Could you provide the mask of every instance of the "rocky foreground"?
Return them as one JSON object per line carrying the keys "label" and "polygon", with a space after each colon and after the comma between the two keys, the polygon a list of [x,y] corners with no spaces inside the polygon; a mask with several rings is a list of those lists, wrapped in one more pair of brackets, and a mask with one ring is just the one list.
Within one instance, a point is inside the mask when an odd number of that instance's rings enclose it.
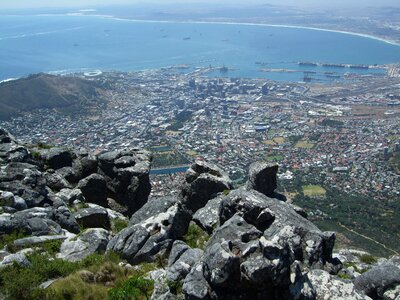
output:
{"label": "rocky foreground", "polygon": [[[306,213],[300,208],[285,202],[285,197],[275,192],[277,166],[259,162],[250,167],[247,185],[234,190],[227,174],[220,167],[197,160],[187,172],[178,197],[148,199],[151,188],[149,178],[151,153],[137,149],[106,153],[96,156],[67,149],[51,148],[44,145],[28,148],[20,144],[9,133],[0,130],[0,237],[20,232],[24,237],[17,238],[0,250],[0,270],[16,264],[29,268],[31,264],[29,256],[36,246],[49,241],[62,241],[54,257],[73,262],[80,261],[94,253],[116,253],[120,257],[122,266],[132,268],[164,258],[165,266],[149,272],[146,277],[154,281],[151,299],[357,299],[400,299],[400,257],[379,260],[371,266],[362,262],[361,254],[355,251],[343,251],[333,256],[335,233],[321,231],[307,219]],[[183,240],[192,228],[198,228],[198,239],[190,246]],[[0,298],[11,298],[6,292],[0,290]],[[125,222],[127,226],[121,230],[118,225]],[[51,282],[42,286],[51,288]]]}

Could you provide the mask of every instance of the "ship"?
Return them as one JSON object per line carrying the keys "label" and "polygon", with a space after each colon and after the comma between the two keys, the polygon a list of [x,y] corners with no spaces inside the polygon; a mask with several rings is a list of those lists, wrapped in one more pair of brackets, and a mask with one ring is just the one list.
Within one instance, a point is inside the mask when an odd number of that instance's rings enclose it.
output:
{"label": "ship", "polygon": [[349,68],[356,69],[369,69],[369,66],[367,65],[349,65]]}
{"label": "ship", "polygon": [[227,73],[229,69],[228,70],[228,66],[227,68],[224,64],[219,70],[221,73]]}
{"label": "ship", "polygon": [[335,64],[326,63],[322,64],[323,67],[336,68],[343,68],[346,66],[343,64]]}
{"label": "ship", "polygon": [[315,67],[319,64],[316,63],[310,62],[298,62],[298,65],[301,66],[310,66]]}
{"label": "ship", "polygon": [[183,40],[190,40],[192,38],[190,37],[184,37]]}

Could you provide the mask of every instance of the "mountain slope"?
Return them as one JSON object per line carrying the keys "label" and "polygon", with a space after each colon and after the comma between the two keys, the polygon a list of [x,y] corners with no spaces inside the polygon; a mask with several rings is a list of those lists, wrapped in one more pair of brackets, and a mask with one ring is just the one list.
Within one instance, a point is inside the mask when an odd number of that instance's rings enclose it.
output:
{"label": "mountain slope", "polygon": [[103,87],[99,83],[76,77],[57,76],[46,74],[38,74],[13,81],[5,82],[0,84],[0,119],[9,119],[10,116],[21,111],[27,111],[39,108],[66,108],[98,105],[104,102],[101,96]]}

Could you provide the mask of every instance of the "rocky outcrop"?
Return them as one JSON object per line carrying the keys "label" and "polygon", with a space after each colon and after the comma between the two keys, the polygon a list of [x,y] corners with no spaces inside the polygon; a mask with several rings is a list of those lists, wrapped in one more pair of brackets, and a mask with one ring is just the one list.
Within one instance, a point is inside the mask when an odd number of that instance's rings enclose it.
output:
{"label": "rocky outcrop", "polygon": [[277,182],[276,177],[278,170],[278,165],[264,162],[256,162],[251,165],[249,171],[249,177],[247,183],[247,189],[251,190],[255,190],[267,196],[274,196],[274,192],[277,187]]}
{"label": "rocky outcrop", "polygon": [[149,175],[151,156],[148,151],[132,149],[134,150],[108,152],[103,154],[98,157],[98,173],[104,176],[106,183],[108,196],[113,199],[119,204],[125,208],[127,214],[130,215],[136,211],[146,203],[150,193],[151,187],[149,179]]}
{"label": "rocky outcrop", "polygon": [[396,286],[400,285],[400,257],[393,257],[393,258],[384,263],[374,267],[366,272],[355,278],[354,282],[355,286],[358,291],[363,292],[369,296],[374,299],[384,299],[385,292],[396,287]]}
{"label": "rocky outcrop", "polygon": [[77,261],[81,260],[90,255],[96,253],[104,253],[108,244],[110,235],[108,231],[104,229],[98,228],[91,228],[93,229],[88,229],[83,232],[78,236],[73,237],[66,240],[61,244],[60,252],[57,256],[60,258],[71,261]]}
{"label": "rocky outcrop", "polygon": [[[339,259],[349,262],[349,255],[332,255],[335,239],[334,232],[323,232],[307,219],[304,210],[289,203],[275,191],[278,166],[259,162],[251,165],[247,185],[234,190],[227,174],[219,167],[203,161],[196,161],[187,172],[178,196],[148,199],[150,191],[149,173],[151,157],[149,152],[135,149],[103,153],[97,157],[87,153],[61,149],[35,149],[34,155],[5,131],[0,130],[0,235],[22,233],[28,236],[17,240],[0,251],[0,267],[16,263],[29,266],[23,251],[10,255],[11,248],[37,248],[41,244],[56,240],[63,241],[57,257],[71,261],[78,261],[94,253],[115,252],[131,264],[159,261],[168,257],[167,269],[153,271],[149,277],[157,280],[152,299],[250,299],[294,300],[299,299],[371,299],[392,299],[397,296],[400,283],[400,261],[397,257],[379,264],[362,274],[349,266],[343,269]],[[124,212],[125,216],[109,208],[110,206]],[[121,230],[127,220],[130,216],[128,227]],[[337,274],[353,280],[342,280]],[[197,245],[203,249],[192,248],[188,245]],[[202,238],[202,244],[192,239]]]}
{"label": "rocky outcrop", "polygon": [[354,286],[352,282],[348,280],[343,280],[338,278],[331,275],[327,272],[322,270],[313,270],[307,275],[312,285],[315,289],[316,293],[316,300],[331,299],[338,299],[361,300],[365,300],[372,299],[363,294],[356,291]]}
{"label": "rocky outcrop", "polygon": [[74,213],[74,216],[76,220],[82,227],[87,228],[102,228],[107,229],[109,230],[111,226],[110,219],[107,211],[105,208],[97,207],[90,207],[88,208],[84,208]]}
{"label": "rocky outcrop", "polygon": [[[164,206],[164,211],[155,214],[147,218],[143,218],[139,219],[135,217],[139,222],[124,229],[115,236],[110,242],[107,247],[107,251],[113,251],[120,254],[124,258],[133,263],[138,263],[148,261],[154,261],[157,255],[169,251],[174,240],[181,238],[186,232],[190,219],[190,215],[180,202],[174,202],[169,206]],[[146,205],[141,209],[146,212]]]}
{"label": "rocky outcrop", "polygon": [[101,175],[97,174],[93,174],[79,181],[76,188],[80,190],[88,203],[89,202],[105,206],[107,205],[107,186],[105,178]]}
{"label": "rocky outcrop", "polygon": [[206,205],[209,200],[215,197],[218,193],[232,189],[232,184],[228,175],[222,169],[215,165],[202,161],[198,160],[187,170],[185,181],[181,189],[180,197],[183,204],[193,213]]}

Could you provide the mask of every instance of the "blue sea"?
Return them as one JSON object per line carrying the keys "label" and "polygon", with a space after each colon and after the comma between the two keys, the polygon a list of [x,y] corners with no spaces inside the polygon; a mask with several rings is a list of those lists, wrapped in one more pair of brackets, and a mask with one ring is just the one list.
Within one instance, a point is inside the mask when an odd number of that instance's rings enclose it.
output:
{"label": "blue sea", "polygon": [[[305,67],[297,65],[300,61],[324,63],[363,64],[371,65],[400,62],[400,46],[369,38],[340,33],[297,28],[258,26],[247,24],[217,24],[131,21],[99,16],[51,15],[1,15],[0,20],[0,80],[25,76],[33,73],[62,71],[67,72],[95,70],[110,70],[131,71],[158,68],[184,64],[190,65],[191,69],[201,66],[227,66],[230,70],[225,74],[214,72],[209,75],[236,77],[267,78],[278,80],[297,81],[302,80],[304,71],[313,71],[317,80],[323,81],[325,72],[342,73],[349,72],[367,74],[373,72],[383,73],[383,70],[365,70],[342,68]],[[261,68],[274,69],[287,69],[297,72],[260,72]]]}

